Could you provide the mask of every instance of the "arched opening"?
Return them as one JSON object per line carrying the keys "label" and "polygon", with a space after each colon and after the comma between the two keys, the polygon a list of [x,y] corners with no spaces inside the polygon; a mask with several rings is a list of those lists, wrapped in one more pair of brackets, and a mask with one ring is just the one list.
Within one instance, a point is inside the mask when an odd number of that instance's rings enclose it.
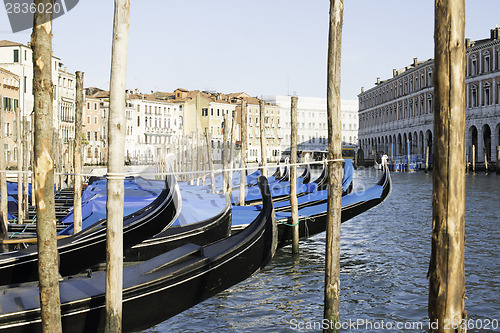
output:
{"label": "arched opening", "polygon": [[403,154],[403,155],[407,155],[408,153],[408,141],[406,133],[404,133],[403,136],[403,143],[402,150],[401,150]]}
{"label": "arched opening", "polygon": [[402,143],[401,134],[399,133],[397,137],[396,148],[396,156],[401,155],[402,153]]}
{"label": "arched opening", "polygon": [[433,153],[432,146],[433,140],[432,136],[432,132],[429,130],[427,130],[426,133],[425,138],[426,136],[426,142],[425,146],[427,147],[428,145],[429,149],[429,153],[431,154]]}
{"label": "arched opening", "polygon": [[423,131],[420,131],[419,136],[419,145],[421,152],[422,155],[425,156],[425,151],[424,140],[424,136]]}
{"label": "arched opening", "polygon": [[491,151],[492,153],[491,146],[491,141],[492,143],[491,136],[491,130],[489,125],[485,124],[482,129],[483,135],[484,150],[483,155],[485,154],[486,156],[487,161],[491,161]]}
{"label": "arched opening", "polygon": [[408,135],[407,154],[411,154],[410,155],[414,153],[413,146],[413,142],[412,138],[413,138],[411,131]]}
{"label": "arched opening", "polygon": [[478,141],[478,132],[476,127],[475,126],[471,126],[469,130],[470,141],[469,152],[469,161],[473,162],[472,161],[473,157],[473,151],[472,147],[475,147],[474,156],[474,160],[477,161],[478,151],[477,153]]}
{"label": "arched opening", "polygon": [[496,159],[498,163],[498,160],[500,152],[498,148],[500,145],[500,123],[498,124],[497,125],[495,130],[494,141],[494,150],[496,153],[495,157],[494,155],[492,159]]}

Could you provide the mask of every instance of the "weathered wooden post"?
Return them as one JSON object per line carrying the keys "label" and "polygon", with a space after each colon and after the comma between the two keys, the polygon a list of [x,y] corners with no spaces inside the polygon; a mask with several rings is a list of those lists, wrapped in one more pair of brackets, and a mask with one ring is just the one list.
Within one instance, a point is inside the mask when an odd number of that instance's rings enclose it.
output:
{"label": "weathered wooden post", "polygon": [[229,125],[229,119],[228,114],[224,113],[224,117],[223,138],[222,164],[223,170],[223,184],[222,189],[223,193],[227,193],[228,183],[228,176],[227,167],[228,153],[228,149]]}
{"label": "weathered wooden post", "polygon": [[324,318],[329,324],[324,332],[338,331],[334,326],[339,320],[340,269],[340,236],[342,180],[342,170],[341,111],[340,91],[341,69],[341,47],[343,16],[343,0],[330,0],[330,10],[327,79],[327,106],[328,140],[328,170],[329,174],[328,185],[327,214],[325,266],[325,283]]}
{"label": "weathered wooden post", "polygon": [[[51,152],[53,121],[52,47],[52,12],[34,11],[34,24],[31,39],[33,63],[34,127],[35,134],[34,157],[34,174],[36,186],[36,199],[38,259],[39,289],[41,310],[42,328],[43,332],[62,332],[60,312],[59,285],[58,258],[56,226],[54,195],[54,163]],[[50,0],[34,0],[35,8],[44,7],[53,2]]]}
{"label": "weathered wooden post", "polygon": [[81,145],[82,139],[82,120],[84,100],[83,91],[83,87],[84,73],[80,71],[76,71],[76,86],[75,121],[75,136],[73,161],[74,169],[74,220],[74,233],[79,233],[82,229],[82,205],[81,201],[82,189],[82,177],[80,176],[83,170],[82,165]]}
{"label": "weathered wooden post", "polygon": [[24,209],[23,181],[23,160],[22,127],[22,123],[21,119],[22,119],[21,113],[19,108],[15,109],[16,117],[16,137],[17,157],[16,155],[17,162],[17,166],[18,176],[17,174],[18,191],[17,195],[18,199],[18,223],[24,223],[24,215],[25,207]]}
{"label": "weathered wooden post", "polygon": [[497,152],[496,169],[496,174],[500,174],[500,145],[498,146],[497,147]]}
{"label": "weathered wooden post", "polygon": [[[234,157],[235,139],[236,123],[237,119],[235,110],[234,112],[233,110],[232,115],[231,131],[230,136],[230,147],[229,160],[229,164],[228,162],[229,169],[233,169],[234,163]],[[233,185],[232,182],[233,171],[229,171],[228,174],[228,192],[231,193]]]}
{"label": "weathered wooden post", "polygon": [[475,147],[476,149],[475,145],[472,145],[472,171],[475,172]]}
{"label": "weathered wooden post", "polygon": [[208,160],[207,159],[207,154],[205,154],[205,145],[206,143],[206,148],[208,152],[208,141],[207,143],[203,133],[200,133],[201,143],[202,141],[201,156],[201,163],[203,172],[202,175],[202,185],[206,185],[206,173]]}
{"label": "weathered wooden post", "polygon": [[484,149],[484,160],[485,168],[485,172],[488,172],[488,162],[487,151],[485,147]]}
{"label": "weathered wooden post", "polygon": [[295,96],[291,96],[291,147],[290,164],[291,162],[290,171],[290,199],[292,218],[293,231],[292,248],[292,254],[299,254],[299,230],[298,211],[297,188],[297,165],[296,167],[297,159],[297,102],[298,98]]}
{"label": "weathered wooden post", "polygon": [[29,166],[28,168],[30,146],[30,141],[31,136],[29,134],[29,125],[26,116],[23,116],[23,170],[25,171],[23,174],[23,197],[25,218],[28,218],[29,198],[28,183],[28,179],[29,173],[28,175]]}
{"label": "weathered wooden post", "polygon": [[124,190],[125,120],[125,99],[127,59],[129,34],[130,0],[115,0],[111,67],[110,86],[110,98],[108,128],[108,143],[107,200],[107,257],[106,268],[107,272],[106,279],[106,313],[105,332],[121,332],[122,326],[122,297],[123,275],[123,222]]}
{"label": "weathered wooden post", "polygon": [[[2,222],[4,224],[5,234],[7,231],[8,216],[7,214],[8,210],[7,191],[6,174],[5,169],[6,171],[5,155],[4,146],[3,142],[5,142],[4,133],[5,124],[4,123],[4,112],[3,97],[4,96],[0,95],[0,149],[0,194],[1,198],[0,205],[0,210]],[[2,236],[0,239],[4,239]]]}
{"label": "weathered wooden post", "polygon": [[34,150],[35,142],[35,122],[33,116],[30,123],[31,137],[31,146],[32,148],[30,153],[31,171],[31,176],[32,192],[31,197],[32,201],[32,205],[35,206],[36,204],[36,190],[35,173],[34,175],[35,169],[35,148]]}
{"label": "weathered wooden post", "polygon": [[241,108],[241,126],[240,130],[241,136],[241,164],[240,169],[241,167],[240,188],[240,206],[245,206],[245,200],[246,178],[246,162],[247,140],[247,105],[246,101],[242,101]]}
{"label": "weathered wooden post", "polygon": [[196,172],[196,184],[197,186],[200,185],[201,168],[201,164],[200,145],[200,137],[198,132],[196,132]]}
{"label": "weathered wooden post", "polygon": [[429,172],[428,171],[429,165],[429,146],[426,146],[425,161],[425,173]]}
{"label": "weathered wooden post", "polygon": [[[429,318],[431,323],[438,323],[438,329],[431,328],[431,332],[465,332],[467,328],[460,325],[466,317],[464,300],[465,294],[464,250],[465,238],[464,232],[465,198],[465,91],[465,0],[443,0],[435,2],[435,29],[434,33],[435,49],[435,63],[434,86],[435,99],[434,114],[434,131],[435,135],[433,175],[433,213],[432,246],[429,270]],[[448,323],[459,323],[458,328],[452,325],[444,326]]]}
{"label": "weathered wooden post", "polygon": [[215,193],[215,178],[214,174],[213,157],[212,145],[211,136],[207,127],[205,130],[205,136],[207,143],[208,150],[207,148],[208,156],[208,163],[210,171],[211,183],[211,193]]}
{"label": "weathered wooden post", "polygon": [[267,165],[267,159],[266,154],[267,144],[266,140],[265,121],[265,101],[263,100],[259,100],[259,107],[260,129],[260,137],[261,155],[262,173],[266,178],[268,174]]}
{"label": "weathered wooden post", "polygon": [[195,157],[196,151],[196,144],[195,133],[193,132],[191,136],[191,143],[190,156],[191,160],[190,165],[191,172],[190,176],[191,180],[190,184],[195,185],[196,183],[196,179],[195,181],[196,175],[195,171],[196,167],[196,155]]}

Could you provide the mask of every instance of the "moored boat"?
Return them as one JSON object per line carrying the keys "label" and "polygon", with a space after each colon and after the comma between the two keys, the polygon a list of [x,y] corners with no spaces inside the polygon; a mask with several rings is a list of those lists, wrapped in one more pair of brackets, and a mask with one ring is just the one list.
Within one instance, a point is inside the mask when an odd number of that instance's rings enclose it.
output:
{"label": "moored boat", "polygon": [[[123,295],[123,332],[145,329],[165,320],[189,308],[247,278],[267,265],[272,258],[276,249],[277,231],[272,203],[266,178],[260,177],[260,184],[264,199],[263,209],[255,219],[242,232],[210,245],[202,246],[187,244],[145,262],[124,268]],[[105,282],[106,272],[96,272],[90,277],[74,277],[60,282],[60,288],[62,329],[67,332],[100,332],[104,330],[105,314]],[[14,286],[2,287],[0,294],[0,331],[13,332],[41,331],[41,323],[38,284],[33,282]]]}
{"label": "moored boat", "polygon": [[[179,188],[173,176],[167,176],[161,193],[147,206],[124,217],[123,234],[123,245],[125,249],[159,233],[175,221],[180,209]],[[106,219],[100,219],[92,225],[79,233],[58,240],[57,245],[59,254],[60,274],[64,276],[78,273],[91,266],[105,260],[106,252]],[[38,249],[36,244],[24,249],[0,253],[0,285],[36,280],[38,276]]]}

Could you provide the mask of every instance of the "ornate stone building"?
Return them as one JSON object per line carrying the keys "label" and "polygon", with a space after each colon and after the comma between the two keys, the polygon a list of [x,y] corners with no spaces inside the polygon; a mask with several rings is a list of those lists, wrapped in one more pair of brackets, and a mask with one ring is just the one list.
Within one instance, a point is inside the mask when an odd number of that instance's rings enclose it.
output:
{"label": "ornate stone building", "polygon": [[[433,73],[434,63],[432,59],[420,63],[415,57],[412,64],[400,70],[394,70],[392,78],[382,81],[378,78],[375,87],[358,94],[359,106],[359,143],[361,152],[365,158],[373,158],[375,154],[402,155],[411,154],[422,160],[428,145],[432,154],[433,130]],[[472,160],[472,145],[474,148],[476,161],[484,162],[485,155],[488,161],[496,160],[497,148],[500,142],[500,28],[491,29],[490,38],[476,41],[465,40],[467,48],[466,91],[466,154],[468,161]]]}

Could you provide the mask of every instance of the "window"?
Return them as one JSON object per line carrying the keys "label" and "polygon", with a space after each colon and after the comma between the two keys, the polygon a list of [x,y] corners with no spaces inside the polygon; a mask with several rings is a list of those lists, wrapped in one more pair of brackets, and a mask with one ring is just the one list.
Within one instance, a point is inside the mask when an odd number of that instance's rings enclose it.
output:
{"label": "window", "polygon": [[478,100],[477,86],[475,85],[473,85],[471,91],[471,103],[470,101],[471,107],[477,107],[477,98]]}
{"label": "window", "polygon": [[94,141],[98,141],[98,132],[96,131],[94,131]]}
{"label": "window", "polygon": [[485,54],[484,58],[483,69],[483,73],[486,73],[490,71],[490,57],[488,52],[487,54]]}
{"label": "window", "polygon": [[471,64],[470,75],[476,75],[477,73],[477,61],[474,57],[472,60],[471,58]]}
{"label": "window", "polygon": [[98,117],[96,116],[94,116],[94,124],[97,125],[98,123]]}
{"label": "window", "polygon": [[138,116],[137,119],[137,126],[140,126],[140,116]]}
{"label": "window", "polygon": [[28,92],[27,91],[27,78],[28,77],[24,76],[24,93]]}
{"label": "window", "polygon": [[89,116],[91,115],[87,116],[87,124],[90,124],[91,122],[91,116]]}
{"label": "window", "polygon": [[96,146],[95,151],[94,158],[98,158],[99,156],[99,152],[97,147]]}
{"label": "window", "polygon": [[94,103],[94,110],[98,110],[97,109],[98,104],[96,103]]}
{"label": "window", "polygon": [[482,100],[482,105],[490,105],[490,85],[489,83],[485,83],[484,91],[483,102]]}
{"label": "window", "polygon": [[87,109],[90,110],[90,102],[87,102]]}
{"label": "window", "polygon": [[202,108],[202,116],[208,116],[208,108]]}
{"label": "window", "polygon": [[18,63],[19,61],[19,50],[13,50],[13,61],[14,63]]}
{"label": "window", "polygon": [[25,49],[24,54],[24,60],[27,60],[27,52]]}
{"label": "window", "polygon": [[87,141],[90,141],[91,139],[91,132],[89,131],[87,131]]}

